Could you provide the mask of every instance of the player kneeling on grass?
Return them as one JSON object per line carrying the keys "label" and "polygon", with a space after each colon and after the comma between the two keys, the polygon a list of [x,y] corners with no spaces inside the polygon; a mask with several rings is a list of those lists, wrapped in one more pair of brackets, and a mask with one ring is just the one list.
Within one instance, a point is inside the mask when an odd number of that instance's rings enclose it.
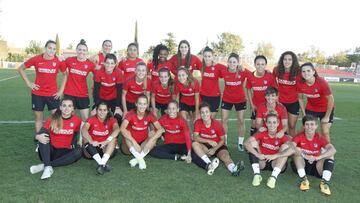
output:
{"label": "player kneeling on grass", "polygon": [[262,178],[260,174],[260,170],[272,170],[272,173],[267,182],[267,186],[271,188],[275,188],[276,181],[279,174],[285,172],[287,165],[287,160],[288,156],[292,155],[293,151],[286,143],[291,139],[287,135],[281,134],[281,137],[277,137],[279,134],[277,129],[280,123],[279,119],[277,115],[278,114],[270,113],[265,116],[265,123],[268,131],[258,132],[256,133],[245,142],[245,146],[249,153],[249,157],[252,168],[254,173],[254,177],[252,183],[253,186],[259,186],[262,180]]}
{"label": "player kneeling on grass", "polygon": [[[146,163],[144,158],[156,144],[156,140],[160,137],[164,130],[156,119],[154,115],[148,111],[149,102],[148,98],[144,95],[140,95],[137,99],[135,104],[136,108],[127,113],[122,123],[120,128],[123,138],[121,145],[121,149],[124,154],[131,154],[135,157],[129,161],[130,166],[134,167],[139,163],[139,169],[146,169]],[[154,126],[156,131],[149,131],[150,123]]]}
{"label": "player kneeling on grass", "polygon": [[[219,159],[224,162],[224,163],[233,176],[238,176],[244,168],[243,162],[239,161],[236,165],[231,158],[225,143],[224,129],[220,122],[212,118],[211,115],[210,106],[206,103],[202,103],[200,106],[200,114],[201,118],[195,121],[194,128],[194,136],[193,149],[197,156],[203,160],[198,162],[193,162],[200,167],[206,169],[208,174],[212,175],[214,171],[219,165]],[[209,157],[216,156],[213,161],[210,161]]]}
{"label": "player kneeling on grass", "polygon": [[54,172],[53,167],[63,166],[68,165],[80,159],[82,154],[81,149],[77,144],[76,134],[80,131],[81,120],[78,116],[74,115],[73,116],[74,108],[72,100],[64,99],[61,103],[60,107],[56,110],[54,114],[50,116],[44,124],[40,131],[35,135],[35,138],[38,142],[38,150],[40,159],[43,163],[36,165],[30,166],[30,172],[33,174],[43,171],[41,179],[46,179],[51,177]]}
{"label": "player kneeling on grass", "polygon": [[334,157],[336,150],[334,146],[326,140],[326,136],[324,136],[316,132],[318,126],[317,121],[315,116],[309,115],[305,115],[302,120],[304,131],[300,132],[293,138],[292,143],[295,147],[295,153],[293,157],[292,167],[295,173],[296,171],[301,179],[300,190],[305,191],[310,189],[310,185],[306,175],[311,175],[322,179],[320,183],[320,191],[326,195],[330,195],[331,193],[329,186],[329,182],[331,178],[334,165]]}
{"label": "player kneeling on grass", "polygon": [[187,122],[183,117],[179,115],[179,106],[177,101],[173,99],[168,105],[167,109],[166,114],[162,116],[159,120],[160,125],[165,129],[164,138],[164,144],[159,146],[154,147],[150,152],[150,155],[157,158],[164,159],[178,160],[180,159],[184,160],[188,163],[191,163],[192,160],[191,155],[192,142],[190,136],[189,128],[188,127]]}
{"label": "player kneeling on grass", "polygon": [[117,137],[120,131],[119,126],[116,119],[112,117],[110,111],[110,107],[104,102],[102,102],[96,106],[96,115],[89,118],[86,122],[82,129],[82,135],[84,139],[85,143],[84,148],[84,153],[85,157],[90,158],[92,157],[98,164],[97,171],[100,175],[110,171],[111,169],[107,163],[110,157],[112,157],[115,155],[114,151],[117,141]]}

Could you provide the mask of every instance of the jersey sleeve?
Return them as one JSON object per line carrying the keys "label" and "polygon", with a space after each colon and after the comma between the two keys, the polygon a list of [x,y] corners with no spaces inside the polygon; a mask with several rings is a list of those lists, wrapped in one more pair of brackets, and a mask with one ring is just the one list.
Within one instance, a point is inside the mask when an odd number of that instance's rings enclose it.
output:
{"label": "jersey sleeve", "polygon": [[222,124],[219,122],[215,120],[216,128],[216,133],[218,137],[221,137],[225,135],[225,131]]}
{"label": "jersey sleeve", "polygon": [[292,143],[293,141],[296,145],[297,146],[298,146],[301,140],[301,137],[299,133],[297,136],[296,134],[296,136],[292,138]]}
{"label": "jersey sleeve", "polygon": [[78,117],[76,117],[76,126],[75,124],[76,127],[74,129],[75,132],[80,132],[81,128],[80,130],[81,126],[81,122],[82,122],[80,118]]}
{"label": "jersey sleeve", "polygon": [[320,146],[323,148],[330,143],[322,136],[319,137]]}
{"label": "jersey sleeve", "polygon": [[196,70],[200,70],[202,67],[202,62],[201,61],[197,56],[193,55],[194,63],[195,67],[193,68]]}
{"label": "jersey sleeve", "polygon": [[25,62],[24,63],[25,68],[30,68],[31,66],[35,66],[37,62],[37,56],[35,56],[29,59]]}
{"label": "jersey sleeve", "polygon": [[326,96],[328,96],[332,94],[332,91],[328,83],[323,79],[320,81],[321,86],[322,94]]}
{"label": "jersey sleeve", "polygon": [[256,133],[255,133],[253,137],[254,137],[256,141],[259,141],[263,139],[264,135],[264,133],[258,132]]}
{"label": "jersey sleeve", "polygon": [[264,105],[260,105],[258,108],[256,115],[256,118],[261,118],[262,120],[262,116],[264,113],[265,110],[266,112],[266,106]]}
{"label": "jersey sleeve", "polygon": [[282,138],[281,139],[281,143],[285,143],[289,141],[290,141],[290,139],[288,135],[284,134]]}
{"label": "jersey sleeve", "polygon": [[149,122],[154,124],[157,120],[155,116],[150,112],[148,115],[148,120]]}
{"label": "jersey sleeve", "polygon": [[49,130],[50,129],[51,121],[51,117],[49,117],[45,122],[43,125],[43,129],[44,128]]}
{"label": "jersey sleeve", "polygon": [[117,70],[116,73],[116,84],[121,84],[122,82],[122,72]]}
{"label": "jersey sleeve", "polygon": [[199,119],[195,122],[194,127],[194,128],[193,132],[196,133],[200,133],[200,129],[201,119]]}

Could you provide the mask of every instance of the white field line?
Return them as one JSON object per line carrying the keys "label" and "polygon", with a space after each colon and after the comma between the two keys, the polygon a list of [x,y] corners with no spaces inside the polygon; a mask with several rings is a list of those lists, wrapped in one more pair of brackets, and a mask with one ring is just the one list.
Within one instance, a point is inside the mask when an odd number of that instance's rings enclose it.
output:
{"label": "white field line", "polygon": [[[14,75],[16,76],[12,76],[7,78],[0,79],[0,83],[1,82],[15,78],[20,77],[20,75]],[[30,75],[35,73],[29,73],[26,75]]]}
{"label": "white field line", "polygon": [[[0,124],[25,124],[34,123],[34,121],[0,121]],[[344,120],[338,117],[334,117],[334,120]],[[237,121],[237,119],[235,119],[231,118],[231,119],[228,120],[230,121]],[[247,118],[244,120],[248,121],[252,120]],[[220,120],[222,119],[218,119],[216,120]],[[299,120],[301,120],[300,118]]]}

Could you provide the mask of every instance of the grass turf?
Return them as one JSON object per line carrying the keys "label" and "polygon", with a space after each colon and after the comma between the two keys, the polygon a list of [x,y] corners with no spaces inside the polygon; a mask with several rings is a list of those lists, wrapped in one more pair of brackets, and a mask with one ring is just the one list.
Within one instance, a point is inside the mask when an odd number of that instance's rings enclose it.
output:
{"label": "grass turf", "polygon": [[[236,123],[231,121],[229,127],[229,149],[233,160],[245,160],[246,168],[239,177],[231,177],[224,165],[220,165],[213,176],[206,175],[205,171],[192,164],[188,165],[183,162],[157,159],[149,157],[146,158],[148,168],[142,172],[136,168],[130,168],[128,162],[131,157],[119,153],[109,162],[113,170],[103,176],[98,176],[95,171],[96,165],[94,161],[83,159],[69,166],[55,168],[55,172],[49,180],[44,181],[40,180],[41,174],[31,175],[29,171],[29,166],[39,163],[38,155],[34,151],[33,137],[34,131],[34,124],[0,124],[1,132],[0,140],[2,144],[0,152],[1,161],[0,186],[0,202],[97,202],[101,201],[112,202],[202,202],[210,201],[221,202],[262,202],[266,201],[275,202],[297,202],[301,201],[314,202],[359,202],[360,196],[356,194],[360,188],[359,180],[360,162],[357,157],[360,153],[359,147],[360,137],[356,135],[360,130],[359,124],[360,120],[360,86],[352,84],[333,84],[331,86],[334,92],[336,109],[334,115],[342,120],[336,120],[331,130],[332,141],[337,149],[335,169],[331,183],[332,196],[327,197],[319,193],[319,179],[310,177],[311,189],[307,192],[301,192],[298,188],[298,178],[289,167],[287,171],[279,176],[276,187],[272,190],[266,187],[266,181],[270,174],[269,170],[262,172],[263,180],[262,185],[256,188],[251,185],[253,175],[246,153],[239,153],[236,148]],[[3,108],[0,117],[0,121],[22,121],[33,120],[33,114],[31,110],[30,92],[25,86],[20,77],[0,82],[0,100]],[[0,69],[0,80],[17,75],[17,71]],[[28,70],[29,77],[33,80],[34,74]],[[248,120],[245,127],[249,128],[250,124]],[[245,118],[249,118],[249,111]],[[234,113],[230,117],[235,118]]]}

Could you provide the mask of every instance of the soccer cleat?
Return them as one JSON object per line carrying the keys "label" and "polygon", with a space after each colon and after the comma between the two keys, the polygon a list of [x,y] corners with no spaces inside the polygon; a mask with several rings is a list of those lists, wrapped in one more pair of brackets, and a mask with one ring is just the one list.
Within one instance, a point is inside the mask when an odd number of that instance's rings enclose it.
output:
{"label": "soccer cleat", "polygon": [[51,177],[51,176],[54,172],[53,168],[51,167],[53,166],[45,166],[44,169],[43,173],[41,177],[42,180],[46,179]]}
{"label": "soccer cleat", "polygon": [[244,150],[244,145],[242,144],[238,144],[238,151],[243,152]]}
{"label": "soccer cleat", "polygon": [[106,172],[110,172],[111,170],[111,166],[107,164],[103,166],[103,167],[105,171]]}
{"label": "soccer cleat", "polygon": [[299,187],[301,191],[306,191],[310,189],[310,184],[306,176],[302,178],[301,182]]}
{"label": "soccer cleat", "polygon": [[274,176],[270,176],[267,181],[267,185],[269,188],[274,189],[275,187],[276,182],[276,178]]}
{"label": "soccer cleat", "polygon": [[207,170],[207,174],[209,175],[213,175],[213,174],[215,170],[219,165],[219,160],[218,158],[214,158],[208,166]]}
{"label": "soccer cleat", "polygon": [[104,166],[100,165],[99,164],[96,170],[99,175],[102,175],[106,172]]}
{"label": "soccer cleat", "polygon": [[331,193],[328,182],[324,181],[326,180],[321,180],[320,185],[320,189],[321,193],[322,193],[326,195],[331,195]]}
{"label": "soccer cleat", "polygon": [[32,165],[30,168],[30,172],[31,174],[35,174],[40,172],[44,170],[44,164],[42,163],[37,165]]}
{"label": "soccer cleat", "polygon": [[134,158],[130,160],[129,163],[131,167],[134,167],[139,163],[137,159],[135,158]]}
{"label": "soccer cleat", "polygon": [[259,174],[255,174],[253,178],[252,185],[255,186],[255,187],[260,185],[262,180],[262,176]]}
{"label": "soccer cleat", "polygon": [[144,159],[142,158],[140,159],[138,159],[139,167],[139,169],[143,170],[146,169],[146,163]]}
{"label": "soccer cleat", "polygon": [[235,167],[233,168],[237,169],[232,172],[231,173],[232,176],[238,176],[240,175],[240,171],[244,170],[245,166],[244,168],[244,162],[242,161],[238,161],[240,162],[237,162]]}

